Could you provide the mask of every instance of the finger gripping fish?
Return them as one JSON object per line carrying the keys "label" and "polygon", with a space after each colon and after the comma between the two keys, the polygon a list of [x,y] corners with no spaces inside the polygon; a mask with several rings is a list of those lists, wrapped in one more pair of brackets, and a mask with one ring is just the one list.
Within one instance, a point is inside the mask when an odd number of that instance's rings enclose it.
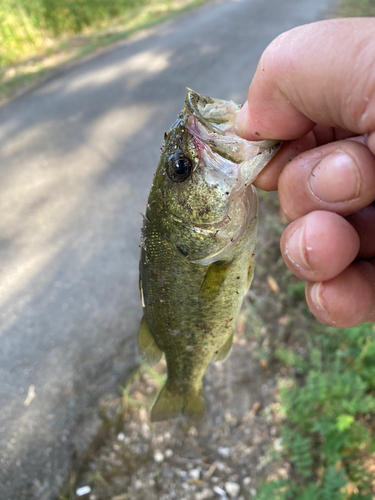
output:
{"label": "finger gripping fish", "polygon": [[252,183],[280,147],[276,141],[249,142],[234,134],[234,122],[240,106],[231,101],[225,101],[202,96],[189,89],[184,108],[166,136],[160,160],[150,192],[142,229],[140,267],[140,288],[144,315],[139,334],[139,352],[150,365],[158,362],[164,352],[167,365],[168,378],[155,403],[151,413],[151,421],[158,421],[184,414],[194,418],[204,413],[202,378],[211,360],[224,360],[229,353],[232,344],[235,321],[253,276],[254,251],[256,240],[258,201],[256,191]]}

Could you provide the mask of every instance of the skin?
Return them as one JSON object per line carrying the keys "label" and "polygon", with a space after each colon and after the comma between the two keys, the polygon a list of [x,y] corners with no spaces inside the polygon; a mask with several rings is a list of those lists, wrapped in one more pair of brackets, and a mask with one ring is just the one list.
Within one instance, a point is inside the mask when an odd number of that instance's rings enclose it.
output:
{"label": "skin", "polygon": [[297,276],[306,281],[306,298],[312,313],[324,323],[338,327],[352,327],[366,321],[375,321],[375,66],[375,19],[370,18],[328,20],[296,28],[277,37],[263,53],[248,93],[248,100],[237,118],[236,133],[249,140],[269,138],[288,141],[257,179],[255,186],[268,191],[278,189],[281,208],[291,222],[281,237],[281,250],[286,264]]}

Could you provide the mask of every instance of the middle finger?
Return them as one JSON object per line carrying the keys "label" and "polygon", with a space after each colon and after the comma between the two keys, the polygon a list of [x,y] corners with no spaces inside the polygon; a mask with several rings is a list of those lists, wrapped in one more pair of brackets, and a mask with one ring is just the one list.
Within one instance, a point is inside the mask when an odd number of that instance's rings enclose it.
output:
{"label": "middle finger", "polygon": [[278,185],[280,204],[283,211],[290,220],[294,220],[315,210],[327,210],[345,216],[363,208],[375,200],[375,158],[367,147],[362,143],[352,140],[344,140],[328,144],[300,154],[289,162],[280,174]]}

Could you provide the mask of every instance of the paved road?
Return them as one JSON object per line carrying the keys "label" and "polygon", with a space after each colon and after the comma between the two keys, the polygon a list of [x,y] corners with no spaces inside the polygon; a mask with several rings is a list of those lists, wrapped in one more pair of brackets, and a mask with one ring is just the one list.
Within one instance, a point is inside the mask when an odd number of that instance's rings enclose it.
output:
{"label": "paved road", "polygon": [[262,50],[276,35],[292,27],[324,17],[331,0],[229,0],[209,5],[136,36],[74,68],[0,109],[0,404],[0,500],[48,500],[54,497],[67,477],[75,457],[83,453],[100,424],[97,409],[99,399],[106,394],[116,392],[136,362],[134,341],[141,313],[137,285],[138,245],[141,218],[163,135],[183,105],[186,86],[214,96],[242,101]]}

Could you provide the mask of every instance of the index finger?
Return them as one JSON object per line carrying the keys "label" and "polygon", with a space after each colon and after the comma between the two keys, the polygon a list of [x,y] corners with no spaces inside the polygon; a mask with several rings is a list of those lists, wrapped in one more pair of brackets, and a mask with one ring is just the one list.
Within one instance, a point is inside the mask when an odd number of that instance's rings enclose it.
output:
{"label": "index finger", "polygon": [[262,56],[248,93],[248,100],[237,118],[236,130],[239,135],[253,141],[267,138],[289,140],[304,136],[313,128],[316,123],[346,129],[358,134],[369,134],[368,145],[375,154],[375,66],[374,62],[375,44],[375,18],[350,18],[348,19],[336,19],[314,23],[296,28],[279,36],[267,48]]}

